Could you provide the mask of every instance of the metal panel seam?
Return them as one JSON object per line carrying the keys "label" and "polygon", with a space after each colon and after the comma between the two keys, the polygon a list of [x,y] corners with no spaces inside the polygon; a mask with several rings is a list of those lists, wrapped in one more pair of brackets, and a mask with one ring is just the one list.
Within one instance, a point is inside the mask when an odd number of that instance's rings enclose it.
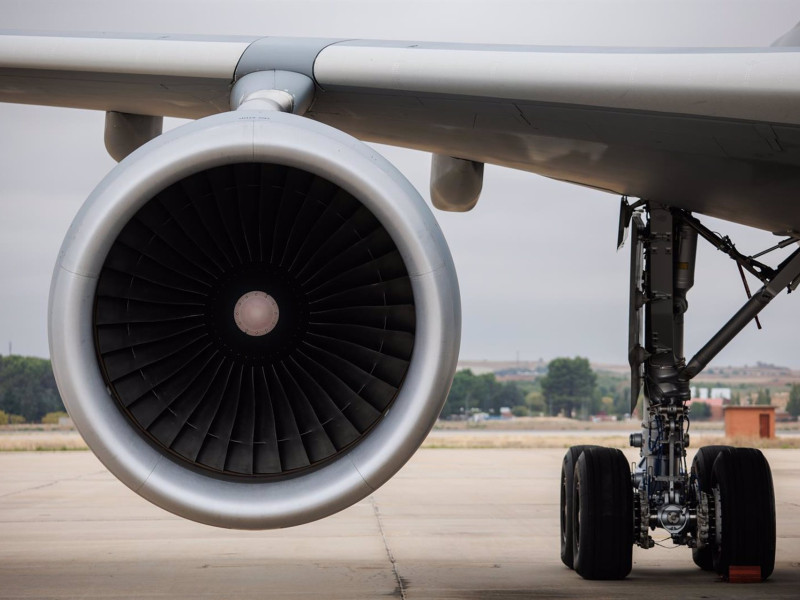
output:
{"label": "metal panel seam", "polygon": [[352,459],[352,458],[348,456],[348,459],[351,464],[361,479],[364,483],[370,490],[372,492],[376,491],[376,488],[369,483],[364,477],[358,467]]}
{"label": "metal panel seam", "polygon": [[[360,41],[356,39],[345,39],[332,42],[326,45],[318,51],[314,58],[312,62],[311,68],[311,72],[312,78],[315,84],[320,90],[325,91],[325,89],[318,81],[315,74],[316,61],[322,53],[323,51],[332,46],[340,44],[345,44],[349,42]],[[313,107],[313,101],[312,104]]]}

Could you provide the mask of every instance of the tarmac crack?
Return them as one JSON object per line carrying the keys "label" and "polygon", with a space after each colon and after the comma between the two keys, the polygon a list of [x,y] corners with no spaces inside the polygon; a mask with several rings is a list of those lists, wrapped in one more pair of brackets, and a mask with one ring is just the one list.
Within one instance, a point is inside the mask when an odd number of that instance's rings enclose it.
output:
{"label": "tarmac crack", "polygon": [[96,471],[98,472],[87,473],[74,477],[58,479],[59,480],[52,481],[39,485],[10,492],[4,494],[0,494],[0,498],[4,498],[12,496],[53,486],[63,482],[79,480],[84,477],[96,475],[105,473],[105,471]]}
{"label": "tarmac crack", "polygon": [[383,525],[382,517],[378,506],[374,496],[370,495],[370,500],[377,522],[379,530],[386,552],[388,558],[392,566],[393,573],[397,584],[396,590],[400,598],[406,600],[407,598],[404,580],[400,575],[397,562],[389,546]]}

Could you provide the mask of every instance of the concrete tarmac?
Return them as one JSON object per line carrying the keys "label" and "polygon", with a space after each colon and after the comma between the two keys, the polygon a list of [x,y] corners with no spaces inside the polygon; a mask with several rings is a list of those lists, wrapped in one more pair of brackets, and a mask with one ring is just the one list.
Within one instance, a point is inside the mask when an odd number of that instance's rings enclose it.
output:
{"label": "concrete tarmac", "polygon": [[[800,582],[800,450],[767,450],[776,488],[778,528],[777,564],[773,577],[764,584],[728,584],[694,566],[687,548],[634,549],[634,568],[627,580],[616,582],[586,582],[562,565],[559,558],[558,490],[562,450],[421,450],[396,477],[366,500],[328,519],[287,530],[245,532],[217,529],[183,520],[152,506],[115,480],[89,452],[32,453],[0,452],[0,598],[285,598],[298,599],[451,598],[469,600],[537,598],[799,598]],[[636,451],[626,453],[633,461]]]}

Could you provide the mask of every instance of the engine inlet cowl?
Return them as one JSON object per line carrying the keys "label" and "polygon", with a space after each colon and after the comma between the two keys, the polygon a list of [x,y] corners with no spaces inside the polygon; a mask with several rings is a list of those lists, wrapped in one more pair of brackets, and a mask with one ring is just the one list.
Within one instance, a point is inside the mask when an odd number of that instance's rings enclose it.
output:
{"label": "engine inlet cowl", "polygon": [[459,345],[460,313],[457,284],[450,254],[432,215],[411,185],[376,152],[345,134],[296,116],[238,111],[210,117],[169,132],[132,153],[104,179],[79,212],[62,247],[51,290],[50,323],[51,355],[62,396],[83,437],[106,466],[131,488],[163,508],[192,519],[224,527],[265,528],[298,524],[333,513],[364,497],[398,470],[420,445],[438,415],[452,379]]}

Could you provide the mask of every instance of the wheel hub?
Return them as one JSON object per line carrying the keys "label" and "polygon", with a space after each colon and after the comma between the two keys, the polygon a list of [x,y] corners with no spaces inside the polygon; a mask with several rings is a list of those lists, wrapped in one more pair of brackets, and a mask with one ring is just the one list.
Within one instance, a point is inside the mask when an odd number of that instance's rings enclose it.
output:
{"label": "wheel hub", "polygon": [[689,521],[687,507],[675,504],[668,504],[661,507],[658,512],[659,523],[663,528],[671,534],[676,534],[681,532],[686,526]]}

